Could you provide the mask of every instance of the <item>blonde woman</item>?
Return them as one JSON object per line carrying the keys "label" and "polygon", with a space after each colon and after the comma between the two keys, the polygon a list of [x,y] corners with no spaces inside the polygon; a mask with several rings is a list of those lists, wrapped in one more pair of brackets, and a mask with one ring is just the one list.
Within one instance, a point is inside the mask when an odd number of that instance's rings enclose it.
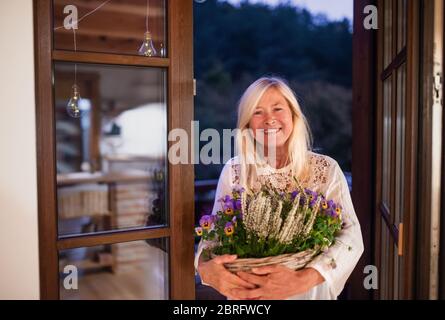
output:
{"label": "blonde woman", "polygon": [[[270,266],[253,269],[253,273],[240,272],[234,275],[224,268],[224,263],[236,260],[236,255],[225,255],[206,261],[201,255],[203,248],[212,244],[200,242],[195,259],[195,267],[200,275],[203,284],[211,286],[230,299],[336,299],[343,289],[346,282],[363,252],[363,242],[359,222],[355,213],[345,177],[336,161],[329,157],[310,151],[310,133],[307,122],[294,93],[282,79],[271,77],[263,77],[251,84],[240,100],[238,111],[238,128],[241,133],[237,139],[238,156],[230,160],[223,168],[219,180],[212,214],[216,214],[220,206],[218,199],[230,193],[234,187],[243,187],[248,192],[257,192],[262,184],[269,183],[281,191],[290,191],[296,189],[294,177],[305,187],[325,194],[327,198],[332,199],[342,205],[344,225],[334,245],[318,256],[303,269],[295,271],[283,266]],[[251,147],[256,143],[264,148]]]}

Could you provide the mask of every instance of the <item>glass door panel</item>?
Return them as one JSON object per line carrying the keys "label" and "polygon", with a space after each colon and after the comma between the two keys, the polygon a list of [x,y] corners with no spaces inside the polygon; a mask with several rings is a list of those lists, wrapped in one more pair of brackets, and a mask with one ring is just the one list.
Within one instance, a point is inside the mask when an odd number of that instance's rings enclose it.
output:
{"label": "glass door panel", "polygon": [[[166,185],[167,165],[166,158],[167,134],[166,70],[161,68],[149,68],[80,64],[56,62],[54,66],[54,86],[56,126],[57,182],[59,229],[59,235],[71,235],[148,226],[162,226],[167,224]],[[78,104],[80,116],[75,118],[67,106],[73,95],[72,87],[76,81],[80,97]],[[75,68],[77,76],[75,81],[74,76]]]}

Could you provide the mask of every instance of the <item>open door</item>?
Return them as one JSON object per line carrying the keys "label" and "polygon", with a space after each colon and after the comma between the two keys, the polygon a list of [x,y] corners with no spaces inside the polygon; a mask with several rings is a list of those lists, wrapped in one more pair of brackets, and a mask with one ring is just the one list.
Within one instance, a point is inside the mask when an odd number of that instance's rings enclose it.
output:
{"label": "open door", "polygon": [[443,22],[444,9],[442,0],[423,1],[383,0],[378,2],[379,14],[379,25],[377,45],[377,71],[376,80],[377,90],[376,147],[375,160],[376,164],[375,225],[375,262],[379,271],[380,283],[374,297],[381,299],[437,299],[439,294],[439,269],[440,227],[442,160],[442,126]]}
{"label": "open door", "polygon": [[375,260],[379,273],[379,288],[375,292],[374,299],[412,299],[414,276],[413,272],[414,260],[414,226],[413,219],[416,212],[417,190],[416,178],[417,156],[418,70],[418,56],[419,2],[403,0],[378,0],[379,26],[377,40],[377,97],[375,157],[376,168],[375,203]]}
{"label": "open door", "polygon": [[[190,123],[193,118],[193,64],[192,1],[139,0],[95,2],[82,0],[35,0],[34,4],[35,14],[36,64],[36,97],[39,229],[40,282],[42,299],[194,299],[193,235],[194,181],[193,164],[173,164],[168,161],[168,133],[175,128],[183,129],[191,137]],[[76,29],[71,23],[68,15],[79,22]]]}

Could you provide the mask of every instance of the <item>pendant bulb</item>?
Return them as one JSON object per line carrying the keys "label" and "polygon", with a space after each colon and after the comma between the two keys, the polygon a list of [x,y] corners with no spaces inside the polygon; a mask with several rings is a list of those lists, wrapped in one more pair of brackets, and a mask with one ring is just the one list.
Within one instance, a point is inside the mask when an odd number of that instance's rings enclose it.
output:
{"label": "pendant bulb", "polygon": [[139,55],[150,57],[156,56],[157,53],[152,40],[151,34],[148,30],[147,32],[145,32],[144,40],[140,48],[139,49]]}
{"label": "pendant bulb", "polygon": [[72,92],[71,97],[68,103],[66,108],[67,112],[70,116],[74,118],[78,118],[82,115],[80,106],[80,102],[81,98],[79,92],[78,86],[75,83],[72,87]]}

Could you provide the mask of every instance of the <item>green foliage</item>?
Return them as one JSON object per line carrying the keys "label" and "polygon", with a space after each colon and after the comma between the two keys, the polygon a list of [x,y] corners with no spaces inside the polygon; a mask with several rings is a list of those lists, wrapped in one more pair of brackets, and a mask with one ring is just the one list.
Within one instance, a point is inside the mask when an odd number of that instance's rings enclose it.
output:
{"label": "green foliage", "polygon": [[259,258],[289,253],[294,253],[310,249],[319,249],[329,247],[334,241],[336,233],[341,229],[341,220],[325,215],[321,214],[317,216],[313,229],[307,238],[295,238],[291,244],[283,244],[273,239],[262,239],[251,233],[248,234],[243,224],[239,222],[232,237],[228,237],[223,232],[218,234],[221,240],[221,245],[212,250],[216,255],[231,254],[237,254],[238,258]]}
{"label": "green foliage", "polygon": [[335,234],[341,229],[341,220],[327,215],[318,215],[315,221],[314,226],[308,238],[304,239],[295,239],[292,244],[292,246],[297,252],[306,250],[312,248],[321,247],[319,248],[328,247],[335,242]]}

